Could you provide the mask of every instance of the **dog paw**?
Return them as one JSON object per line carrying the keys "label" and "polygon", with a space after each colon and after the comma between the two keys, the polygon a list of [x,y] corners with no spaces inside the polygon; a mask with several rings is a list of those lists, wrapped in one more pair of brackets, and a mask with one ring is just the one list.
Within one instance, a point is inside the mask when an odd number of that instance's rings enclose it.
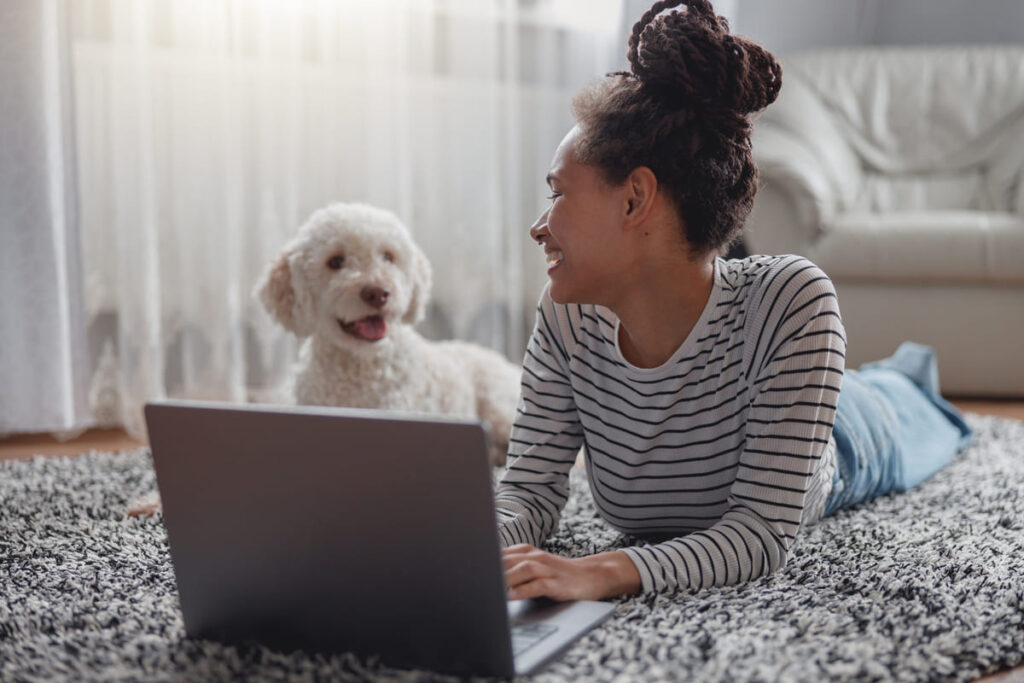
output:
{"label": "dog paw", "polygon": [[493,467],[499,467],[503,468],[505,466],[507,457],[507,448],[494,445],[490,448],[490,459]]}
{"label": "dog paw", "polygon": [[132,517],[145,516],[152,516],[162,511],[161,500],[160,502],[159,493],[154,491],[136,500],[129,504],[126,510],[127,515]]}

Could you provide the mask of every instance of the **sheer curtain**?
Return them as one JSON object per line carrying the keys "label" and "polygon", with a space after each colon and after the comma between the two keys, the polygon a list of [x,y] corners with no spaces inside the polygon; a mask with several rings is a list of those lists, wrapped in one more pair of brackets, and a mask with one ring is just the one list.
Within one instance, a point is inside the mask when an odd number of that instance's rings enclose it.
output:
{"label": "sheer curtain", "polygon": [[89,423],[87,397],[89,360],[86,354],[75,177],[75,164],[70,73],[71,56],[65,3],[60,0],[3,0],[0,4],[0,432],[77,431]]}
{"label": "sheer curtain", "polygon": [[96,422],[143,434],[140,406],[148,399],[167,396],[233,400],[273,400],[295,357],[297,342],[273,324],[250,293],[264,267],[313,210],[332,201],[366,201],[394,211],[408,224],[435,267],[434,302],[421,330],[430,337],[459,337],[487,344],[520,361],[543,277],[543,257],[525,233],[546,200],[543,178],[556,144],[571,124],[568,99],[583,83],[612,69],[623,49],[619,0],[457,0],[372,2],[365,0],[78,0],[71,7],[86,317],[92,368],[89,397]]}

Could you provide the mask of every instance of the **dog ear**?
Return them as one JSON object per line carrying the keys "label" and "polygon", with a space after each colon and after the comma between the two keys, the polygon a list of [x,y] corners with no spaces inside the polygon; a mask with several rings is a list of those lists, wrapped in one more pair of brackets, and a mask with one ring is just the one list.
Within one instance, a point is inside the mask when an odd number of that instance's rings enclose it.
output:
{"label": "dog ear", "polygon": [[277,322],[298,337],[305,337],[312,334],[312,317],[307,310],[307,303],[297,294],[295,285],[300,283],[293,283],[292,270],[290,262],[291,251],[284,251],[265,273],[261,280],[257,285],[256,294],[266,309]]}
{"label": "dog ear", "polygon": [[429,261],[418,245],[412,244],[414,253],[413,260],[412,285],[413,289],[409,304],[402,318],[403,322],[413,325],[419,322],[425,317],[426,309],[432,285],[432,269]]}

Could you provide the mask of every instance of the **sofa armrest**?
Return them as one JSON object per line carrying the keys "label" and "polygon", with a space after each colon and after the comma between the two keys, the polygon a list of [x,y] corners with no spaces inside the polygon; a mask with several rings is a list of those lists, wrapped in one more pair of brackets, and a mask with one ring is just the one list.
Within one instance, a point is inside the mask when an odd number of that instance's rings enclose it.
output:
{"label": "sofa armrest", "polygon": [[789,134],[793,140],[802,141],[805,150],[819,162],[820,168],[831,188],[837,211],[850,210],[855,205],[862,190],[865,179],[861,160],[855,152],[841,123],[843,115],[826,104],[823,94],[803,76],[795,64],[787,62],[784,83],[777,100],[762,112],[757,121],[763,127],[773,126]]}
{"label": "sofa armrest", "polygon": [[752,138],[753,155],[759,170],[760,186],[748,224],[747,241],[752,250],[761,253],[801,253],[822,230],[822,226],[834,216],[837,208],[837,201],[826,170],[816,154],[809,148],[806,142],[788,131],[770,123],[762,122],[756,126]]}

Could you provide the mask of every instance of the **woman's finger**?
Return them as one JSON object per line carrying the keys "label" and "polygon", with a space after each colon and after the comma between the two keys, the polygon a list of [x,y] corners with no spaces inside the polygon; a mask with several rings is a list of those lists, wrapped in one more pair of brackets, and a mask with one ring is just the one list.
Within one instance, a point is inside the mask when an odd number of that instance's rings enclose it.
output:
{"label": "woman's finger", "polygon": [[509,589],[507,596],[509,600],[519,600],[546,597],[556,599],[557,593],[554,580],[545,578],[531,581]]}
{"label": "woman's finger", "polygon": [[506,584],[510,587],[514,587],[538,579],[551,577],[557,574],[550,565],[542,561],[534,560],[525,560],[516,563],[506,570]]}
{"label": "woman's finger", "polygon": [[517,545],[502,550],[502,559],[505,570],[507,571],[517,563],[529,557],[536,559],[544,556],[548,554],[538,550],[532,546],[528,545]]}

